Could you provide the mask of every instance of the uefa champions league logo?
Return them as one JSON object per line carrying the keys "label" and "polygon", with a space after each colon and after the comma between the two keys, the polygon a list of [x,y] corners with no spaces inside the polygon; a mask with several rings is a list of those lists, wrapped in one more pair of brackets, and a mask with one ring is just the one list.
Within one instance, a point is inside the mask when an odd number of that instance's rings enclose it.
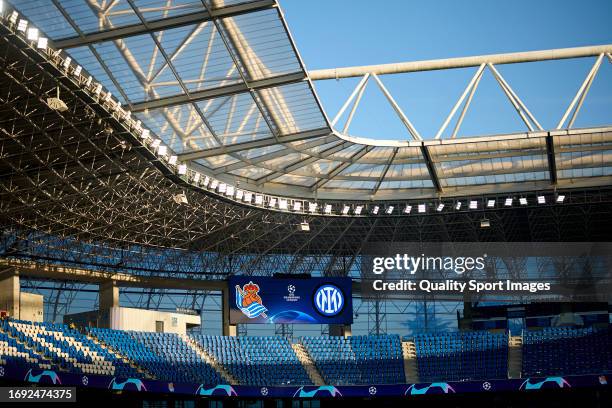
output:
{"label": "uefa champions league logo", "polygon": [[343,309],[345,301],[344,300],[344,295],[340,289],[336,285],[330,284],[325,284],[317,289],[314,295],[314,304],[317,311],[324,316],[331,317],[338,315]]}
{"label": "uefa champions league logo", "polygon": [[288,302],[296,302],[300,300],[300,296],[296,296],[295,293],[296,289],[294,285],[291,284],[287,286],[288,295],[284,295],[283,299]]}

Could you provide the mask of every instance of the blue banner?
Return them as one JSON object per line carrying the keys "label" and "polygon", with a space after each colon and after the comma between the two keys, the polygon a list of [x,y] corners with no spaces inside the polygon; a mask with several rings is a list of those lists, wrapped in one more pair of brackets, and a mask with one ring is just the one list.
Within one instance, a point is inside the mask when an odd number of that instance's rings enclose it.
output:
{"label": "blue banner", "polygon": [[414,384],[339,386],[326,385],[322,386],[247,386],[223,384],[211,384],[177,383],[137,378],[122,378],[98,375],[69,373],[11,364],[0,366],[0,384],[4,379],[47,386],[76,386],[82,388],[106,389],[119,392],[143,392],[211,397],[276,398],[304,398],[308,399],[366,397],[392,397],[407,398],[420,395],[473,393],[480,392],[536,392],[540,390],[582,388],[587,387],[608,387],[608,375],[558,376],[516,379],[470,381],[460,382],[441,382]]}
{"label": "blue banner", "polygon": [[353,323],[352,296],[352,282],[350,278],[320,278],[292,279],[264,277],[240,276],[234,276],[229,279],[230,305],[230,324],[256,323],[261,324],[269,323],[328,324],[349,324]]}

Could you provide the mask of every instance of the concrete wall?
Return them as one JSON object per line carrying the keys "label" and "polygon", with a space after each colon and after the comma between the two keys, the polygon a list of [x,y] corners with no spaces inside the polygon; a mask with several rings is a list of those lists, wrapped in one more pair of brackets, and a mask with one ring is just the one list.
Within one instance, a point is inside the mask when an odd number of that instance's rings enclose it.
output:
{"label": "concrete wall", "polygon": [[20,297],[20,312],[18,317],[23,320],[38,322],[43,322],[43,309],[44,311],[43,300],[44,300],[43,295],[35,294],[31,293],[21,292]]}
{"label": "concrete wall", "polygon": [[110,309],[110,327],[114,329],[123,330],[128,330],[156,332],[156,321],[163,322],[163,332],[172,333],[185,334],[187,327],[198,326],[202,323],[200,316],[190,315],[178,313],[119,307],[114,307]]}
{"label": "concrete wall", "polygon": [[67,315],[64,316],[64,323],[68,324],[73,323],[81,327],[93,327],[110,328],[118,330],[126,330],[156,332],[156,321],[163,322],[163,332],[181,334],[185,334],[188,327],[199,326],[201,322],[200,316],[184,314],[172,312],[165,312],[141,309],[118,307],[113,307],[106,310],[98,310]]}
{"label": "concrete wall", "polygon": [[19,275],[13,274],[9,272],[0,276],[0,310],[4,310],[8,312],[9,316],[18,319],[34,321],[38,322],[43,321],[43,313],[44,309],[43,302],[43,296],[38,294],[29,293],[20,291],[20,280]]}
{"label": "concrete wall", "polygon": [[5,310],[8,312],[9,316],[17,318],[19,317],[19,295],[20,289],[19,276],[8,274],[0,277],[0,310]]}

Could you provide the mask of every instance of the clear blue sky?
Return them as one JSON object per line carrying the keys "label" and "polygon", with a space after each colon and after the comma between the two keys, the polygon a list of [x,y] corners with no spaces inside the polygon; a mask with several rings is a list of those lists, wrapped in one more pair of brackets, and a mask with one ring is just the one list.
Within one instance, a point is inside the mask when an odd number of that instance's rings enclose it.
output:
{"label": "clear blue sky", "polygon": [[[567,0],[517,0],[509,1],[479,0],[440,0],[436,1],[416,0],[280,0],[288,25],[308,70],[314,69],[532,50],[606,44],[612,43],[612,0],[571,1]],[[498,69],[545,128],[554,128],[593,64],[594,58],[499,66]],[[385,76],[381,78],[415,126],[424,137],[433,137],[477,68],[462,69]],[[461,135],[471,135],[525,131],[525,127],[489,72],[483,78],[462,126]],[[383,139],[405,139],[409,136],[374,83],[370,81],[350,130],[352,135]],[[612,125],[612,64],[607,60],[602,66],[574,126]],[[359,79],[316,81],[316,89],[330,118],[334,116]]]}

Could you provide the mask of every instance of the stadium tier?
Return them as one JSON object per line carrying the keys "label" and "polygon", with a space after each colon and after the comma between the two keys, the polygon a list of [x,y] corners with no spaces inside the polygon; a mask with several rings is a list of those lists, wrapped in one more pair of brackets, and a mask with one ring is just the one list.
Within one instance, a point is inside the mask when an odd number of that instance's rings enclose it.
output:
{"label": "stadium tier", "polygon": [[298,359],[288,340],[282,337],[232,337],[193,335],[191,337],[233,375],[241,384],[250,385],[266,384],[273,385],[285,385],[296,384],[307,385],[312,384],[304,368]]}
{"label": "stadium tier", "polygon": [[421,381],[435,381],[439,380],[454,381],[489,378],[506,378],[508,369],[508,335],[503,333],[480,332],[443,333],[439,334],[418,334],[415,339],[419,377]]}
{"label": "stadium tier", "polygon": [[525,376],[567,375],[572,374],[588,374],[598,372],[612,372],[612,331],[610,327],[602,329],[557,327],[559,328],[549,328],[538,331],[524,331],[523,336],[523,372]]}
{"label": "stadium tier", "polygon": [[401,344],[399,336],[395,335],[384,335],[382,336],[357,336],[345,338],[339,337],[306,337],[301,340],[323,377],[326,383],[339,385],[356,384],[396,384],[405,382]]}
{"label": "stadium tier", "polygon": [[35,323],[16,320],[12,321],[2,320],[1,325],[3,334],[11,339],[13,344],[18,341],[22,354],[27,349],[32,357],[40,361],[47,360],[55,366],[65,370],[86,374],[114,375],[121,377],[128,377],[141,375],[132,367],[99,343],[83,334],[62,324],[42,323]]}
{"label": "stadium tier", "polygon": [[[239,337],[171,334],[89,328],[84,333],[63,324],[41,323],[5,319],[0,321],[0,364],[14,363],[39,368],[55,368],[68,372],[114,376],[122,378],[144,378],[187,383],[216,384],[229,382],[244,385],[313,385],[314,381],[305,366],[305,361],[299,358],[294,347],[302,346],[325,383],[333,385],[401,384],[406,382],[401,339],[396,335],[337,337],[304,337],[293,343],[283,337],[275,336],[261,337],[251,336]],[[505,379],[508,375],[508,333],[466,332],[416,335],[414,339],[419,380],[424,382],[490,379]],[[557,375],[612,373],[612,328],[597,329],[560,327],[523,332],[522,377]]]}
{"label": "stadium tier", "polygon": [[182,339],[178,335],[170,333],[154,333],[91,328],[90,333],[104,343],[127,357],[136,364],[143,368],[155,378],[178,382],[215,383],[223,382],[220,375],[192,348]]}
{"label": "stadium tier", "polygon": [[[314,381],[305,366],[306,362],[298,357],[294,348],[302,346],[326,385],[406,384],[401,338],[396,335],[339,337],[304,337],[293,343],[281,336],[256,337],[207,336],[199,334],[184,335],[91,328],[82,333],[63,324],[41,323],[0,319],[0,364],[14,363],[37,368],[52,368],[74,373],[107,375],[122,378],[143,378],[186,383],[217,384],[230,382],[242,385],[313,385]],[[464,381],[484,379],[506,379],[508,371],[508,334],[482,331],[416,335],[414,339],[419,380],[423,382],[448,381]],[[523,332],[522,377],[555,375],[598,374],[612,372],[612,328],[574,328],[563,327]]]}

